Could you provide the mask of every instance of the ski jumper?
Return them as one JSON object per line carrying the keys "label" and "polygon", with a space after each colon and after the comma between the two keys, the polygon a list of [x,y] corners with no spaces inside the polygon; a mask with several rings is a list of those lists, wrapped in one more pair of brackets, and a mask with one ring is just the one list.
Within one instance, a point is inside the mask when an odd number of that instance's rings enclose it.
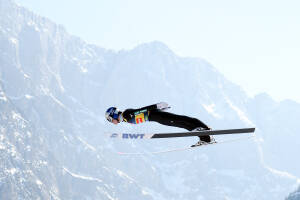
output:
{"label": "ski jumper", "polygon": [[[201,121],[198,119],[182,115],[179,115],[159,110],[156,105],[156,104],[148,106],[138,109],[127,109],[123,112],[121,116],[123,120],[124,121],[130,123],[137,124],[149,121],[157,122],[164,125],[176,127],[181,128],[183,128],[189,131],[191,131],[195,129],[200,127],[204,129],[209,129],[209,127]],[[200,140],[208,142],[210,142],[210,137],[208,136],[199,136]]]}

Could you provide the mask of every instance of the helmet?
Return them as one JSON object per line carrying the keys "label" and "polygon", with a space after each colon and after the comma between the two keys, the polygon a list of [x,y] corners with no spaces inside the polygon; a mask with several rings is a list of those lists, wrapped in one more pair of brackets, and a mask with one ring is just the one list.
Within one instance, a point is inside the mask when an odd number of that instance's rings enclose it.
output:
{"label": "helmet", "polygon": [[119,120],[118,119],[121,112],[120,110],[115,107],[111,107],[109,108],[108,108],[105,114],[106,119],[110,122],[112,122],[113,119]]}

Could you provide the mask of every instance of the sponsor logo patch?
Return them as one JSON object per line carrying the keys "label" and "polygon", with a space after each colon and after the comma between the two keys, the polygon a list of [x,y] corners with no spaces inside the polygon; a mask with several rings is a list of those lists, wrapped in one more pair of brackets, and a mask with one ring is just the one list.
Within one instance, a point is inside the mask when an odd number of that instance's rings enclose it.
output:
{"label": "sponsor logo patch", "polygon": [[146,135],[144,134],[133,134],[123,133],[122,136],[123,139],[144,139],[142,138]]}

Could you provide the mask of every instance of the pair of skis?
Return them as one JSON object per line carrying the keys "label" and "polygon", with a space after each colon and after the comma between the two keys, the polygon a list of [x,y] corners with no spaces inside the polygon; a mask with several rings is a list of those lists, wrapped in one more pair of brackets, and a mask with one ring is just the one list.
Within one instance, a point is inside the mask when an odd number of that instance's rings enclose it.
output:
{"label": "pair of skis", "polygon": [[[131,139],[136,140],[145,139],[149,139],[170,138],[184,137],[199,136],[217,135],[232,134],[253,133],[254,133],[255,129],[256,128],[244,128],[240,129],[233,129],[215,130],[211,130],[195,131],[189,132],[167,133],[157,133],[153,134],[135,133],[111,133],[110,136],[112,138],[127,139],[125,140]],[[184,147],[186,148],[180,148],[154,152],[148,152],[149,155],[150,154],[155,154],[179,151],[191,149],[195,147]],[[251,136],[246,138],[245,137],[236,139],[226,140],[220,142],[214,143],[208,143],[203,145],[197,146],[196,147],[198,147],[214,144],[226,143],[249,138],[254,136]],[[126,155],[140,155],[147,154],[147,153],[125,153],[119,152],[119,154]]]}

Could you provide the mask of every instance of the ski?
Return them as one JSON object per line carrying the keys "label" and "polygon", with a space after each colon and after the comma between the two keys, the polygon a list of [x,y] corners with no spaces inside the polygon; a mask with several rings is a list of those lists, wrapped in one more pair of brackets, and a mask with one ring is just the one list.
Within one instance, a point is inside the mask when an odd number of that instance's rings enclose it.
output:
{"label": "ski", "polygon": [[148,139],[167,138],[187,137],[196,136],[200,136],[215,135],[234,134],[250,133],[254,133],[255,129],[256,128],[243,128],[241,129],[234,129],[214,130],[195,131],[187,132],[167,133],[166,133],[144,134],[146,133],[110,133],[110,138],[129,139]]}
{"label": "ski", "polygon": [[243,137],[232,139],[225,140],[212,143],[209,143],[202,145],[194,147],[190,147],[176,148],[159,151],[149,152],[117,152],[117,154],[122,155],[126,155],[130,156],[131,155],[145,155],[160,154],[174,152],[189,150],[192,150],[198,148],[212,145],[228,143],[237,141],[249,139],[254,137],[255,136],[251,136],[247,137]]}

